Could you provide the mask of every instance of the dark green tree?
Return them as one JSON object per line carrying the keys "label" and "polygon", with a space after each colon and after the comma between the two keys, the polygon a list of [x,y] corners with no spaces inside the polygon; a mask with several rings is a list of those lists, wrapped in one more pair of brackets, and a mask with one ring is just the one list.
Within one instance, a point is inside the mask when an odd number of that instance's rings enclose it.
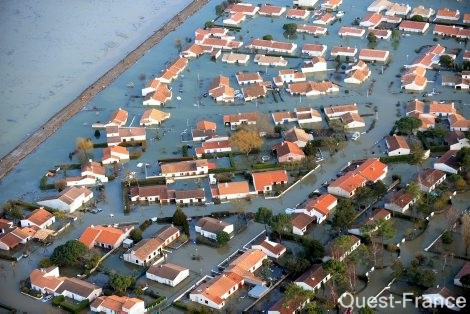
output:
{"label": "dark green tree", "polygon": [[259,207],[257,212],[255,216],[255,221],[260,223],[269,224],[272,218],[273,214],[271,209],[264,207]]}
{"label": "dark green tree", "polygon": [[372,44],[377,43],[377,39],[378,40],[376,35],[374,33],[370,32],[369,33],[367,36],[367,38],[368,42]]}
{"label": "dark green tree", "polygon": [[297,29],[297,24],[293,23],[287,23],[283,25],[283,28],[288,35],[294,35],[296,33]]}
{"label": "dark green tree", "polygon": [[422,121],[419,119],[420,118],[407,116],[408,117],[403,117],[396,122],[396,126],[399,132],[405,134],[412,134],[414,130],[418,129],[422,125]]}
{"label": "dark green tree", "polygon": [[356,212],[354,208],[354,204],[349,200],[344,200],[340,199],[338,203],[333,219],[332,224],[334,228],[341,229],[348,228],[352,225]]}
{"label": "dark green tree", "polygon": [[110,277],[109,285],[119,294],[123,294],[129,287],[133,285],[135,280],[132,276],[118,275],[120,274],[115,274]]}
{"label": "dark green tree", "polygon": [[273,36],[269,34],[267,34],[263,36],[263,40],[273,40]]}
{"label": "dark green tree", "polygon": [[132,230],[130,234],[130,237],[135,243],[141,241],[143,237],[142,236],[142,230],[140,228],[136,228]]}
{"label": "dark green tree", "polygon": [[442,66],[446,68],[453,68],[454,64],[454,62],[453,58],[448,55],[442,55],[441,57],[440,55],[439,61],[441,65]]}
{"label": "dark green tree", "polygon": [[183,228],[183,232],[188,235],[189,235],[189,225],[186,214],[184,212],[181,208],[177,208],[174,214],[172,219],[172,223],[176,226],[179,226]]}
{"label": "dark green tree", "polygon": [[221,245],[225,245],[230,239],[230,237],[228,233],[224,231],[220,231],[222,232],[217,233],[217,242]]}
{"label": "dark green tree", "polygon": [[62,266],[68,266],[79,265],[83,261],[82,258],[84,255],[88,253],[88,248],[84,244],[77,240],[70,240],[66,242],[66,243],[55,248],[50,258],[50,259],[55,265]]}
{"label": "dark green tree", "polygon": [[414,21],[421,22],[425,22],[425,18],[423,16],[419,15],[415,15],[411,17],[411,20]]}

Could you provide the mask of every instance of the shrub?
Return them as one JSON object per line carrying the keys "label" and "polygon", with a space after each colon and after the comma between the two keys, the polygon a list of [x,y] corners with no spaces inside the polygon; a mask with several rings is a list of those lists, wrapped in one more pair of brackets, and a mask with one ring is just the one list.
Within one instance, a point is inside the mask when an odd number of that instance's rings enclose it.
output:
{"label": "shrub", "polygon": [[61,304],[65,299],[66,298],[62,295],[58,295],[60,296],[56,296],[52,298],[52,302],[51,300],[53,306],[57,306],[61,305]]}
{"label": "shrub", "polygon": [[451,244],[453,241],[453,235],[450,231],[446,230],[442,235],[442,242],[445,244]]}

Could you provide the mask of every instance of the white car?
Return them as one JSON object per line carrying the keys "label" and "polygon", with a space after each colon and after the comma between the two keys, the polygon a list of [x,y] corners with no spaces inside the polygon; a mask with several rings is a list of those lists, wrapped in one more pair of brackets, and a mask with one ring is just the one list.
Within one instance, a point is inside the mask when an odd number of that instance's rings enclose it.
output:
{"label": "white car", "polygon": [[52,299],[53,297],[53,295],[48,295],[44,297],[41,299],[41,302],[45,303]]}

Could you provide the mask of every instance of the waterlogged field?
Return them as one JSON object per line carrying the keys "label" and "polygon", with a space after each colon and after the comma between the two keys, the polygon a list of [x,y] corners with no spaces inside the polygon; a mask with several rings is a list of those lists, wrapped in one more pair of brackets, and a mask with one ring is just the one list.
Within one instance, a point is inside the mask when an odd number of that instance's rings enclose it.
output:
{"label": "waterlogged field", "polygon": [[[391,50],[391,62],[384,69],[381,64],[370,65],[372,73],[371,79],[362,86],[346,86],[343,82],[344,75],[335,74],[331,71],[308,78],[316,80],[329,79],[341,86],[338,93],[317,97],[293,97],[282,91],[283,101],[276,102],[271,93],[265,99],[248,103],[237,102],[232,105],[217,104],[209,97],[201,97],[206,92],[213,77],[220,74],[230,77],[231,86],[239,89],[234,74],[239,71],[260,71],[266,82],[278,74],[278,68],[258,67],[251,59],[246,66],[228,65],[219,60],[213,63],[207,55],[189,62],[189,66],[171,86],[173,90],[173,100],[160,110],[171,112],[171,118],[163,123],[162,127],[147,131],[148,150],[138,159],[124,164],[117,179],[106,184],[106,200],[98,204],[104,211],[98,215],[86,214],[73,224],[55,244],[17,263],[13,272],[9,263],[0,260],[1,274],[8,288],[0,292],[0,302],[14,305],[23,310],[32,311],[43,305],[19,294],[16,288],[20,280],[26,277],[42,258],[50,255],[54,247],[78,236],[89,224],[105,224],[132,221],[142,221],[152,217],[173,215],[175,205],[161,205],[139,206],[128,214],[124,215],[120,183],[126,170],[135,171],[143,178],[144,173],[137,167],[137,163],[149,163],[152,175],[157,170],[156,163],[158,159],[181,156],[181,133],[195,125],[197,121],[204,119],[216,121],[219,135],[225,135],[229,130],[223,128],[222,115],[231,113],[257,111],[268,114],[280,110],[291,110],[300,105],[309,105],[315,108],[335,104],[357,103],[361,114],[374,113],[372,108],[376,105],[378,120],[375,127],[354,142],[350,142],[337,154],[326,159],[319,169],[279,199],[254,198],[249,202],[241,201],[247,212],[255,212],[259,206],[270,207],[276,214],[299,203],[324,182],[334,177],[347,161],[376,155],[383,152],[374,145],[387,134],[397,118],[397,102],[401,103],[398,108],[403,114],[403,103],[422,95],[405,93],[400,90],[400,68],[417,57],[416,49],[424,45],[442,44],[450,51],[459,51],[466,46],[451,39],[441,39],[434,43],[432,32],[421,35],[401,36],[398,45],[386,40],[380,40],[375,48]],[[195,29],[203,26],[204,22],[215,17],[214,7],[220,1],[212,1],[172,33],[90,102],[85,109],[71,119],[32,154],[26,158],[8,175],[0,183],[0,204],[9,199],[36,200],[50,194],[39,190],[39,179],[54,165],[70,162],[67,155],[74,150],[76,136],[93,138],[94,132],[90,125],[97,121],[106,121],[112,112],[119,107],[128,111],[130,115],[128,125],[137,125],[144,108],[138,96],[142,87],[178,56],[175,40],[180,39],[184,45],[186,37],[193,37]],[[363,16],[370,1],[344,0],[342,8],[346,13],[341,22],[328,26],[328,35],[318,38],[308,35],[287,39],[283,35],[282,25],[291,21],[284,17],[272,19],[258,16],[253,19],[248,18],[234,35],[246,44],[252,39],[271,34],[275,40],[296,42],[299,52],[304,43],[320,43],[328,46],[326,57],[333,45],[349,45],[359,49],[369,46],[366,39],[340,38],[337,33],[341,26],[350,25],[354,18]],[[429,82],[425,91],[435,90],[442,93],[429,99],[454,101],[457,109],[467,117],[470,115],[468,94],[441,87],[441,74],[428,70]],[[446,222],[442,215],[434,218],[425,233],[414,241],[402,245],[401,260],[410,261],[418,251],[427,246],[441,231]],[[361,295],[370,296],[377,295],[390,279],[389,268],[373,273],[371,282]],[[236,210],[239,205],[227,204],[183,208],[188,216],[202,215],[221,210]],[[469,194],[457,196],[456,206],[460,211],[468,206]],[[176,256],[181,264],[191,265],[190,255],[177,250]],[[304,59],[298,58],[288,58],[288,67],[297,69]],[[408,179],[409,171],[418,171],[413,167],[393,166]],[[446,6],[465,11],[463,2],[446,1]],[[442,7],[442,0],[426,1],[426,5],[436,9]],[[194,264],[195,268],[204,267],[203,274],[215,264],[211,258],[211,263]],[[102,149],[95,149],[92,154],[95,160],[101,160]],[[275,0],[271,4],[292,5],[290,0]],[[419,5],[423,1],[409,0],[411,7]],[[335,69],[335,60],[328,60],[328,68]],[[368,117],[365,122],[368,128],[373,118]],[[95,142],[105,141],[103,133]],[[374,83],[372,90],[368,93],[372,79]],[[260,225],[248,232],[255,233]],[[259,1],[245,1],[255,4]]]}

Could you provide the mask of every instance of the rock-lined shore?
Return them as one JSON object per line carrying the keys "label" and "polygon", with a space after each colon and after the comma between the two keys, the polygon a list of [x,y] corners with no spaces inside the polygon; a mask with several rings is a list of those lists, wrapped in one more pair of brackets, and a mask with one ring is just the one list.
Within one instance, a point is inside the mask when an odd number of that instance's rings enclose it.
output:
{"label": "rock-lined shore", "polygon": [[194,0],[134,50],[87,88],[76,98],[52,117],[26,139],[4,157],[0,161],[0,179],[10,172],[20,161],[31,153],[42,143],[62,126],[68,120],[84,108],[89,101],[110,84],[125,71],[141,58],[147,51],[157,44],[166,36],[202,7],[210,1],[208,0]]}

